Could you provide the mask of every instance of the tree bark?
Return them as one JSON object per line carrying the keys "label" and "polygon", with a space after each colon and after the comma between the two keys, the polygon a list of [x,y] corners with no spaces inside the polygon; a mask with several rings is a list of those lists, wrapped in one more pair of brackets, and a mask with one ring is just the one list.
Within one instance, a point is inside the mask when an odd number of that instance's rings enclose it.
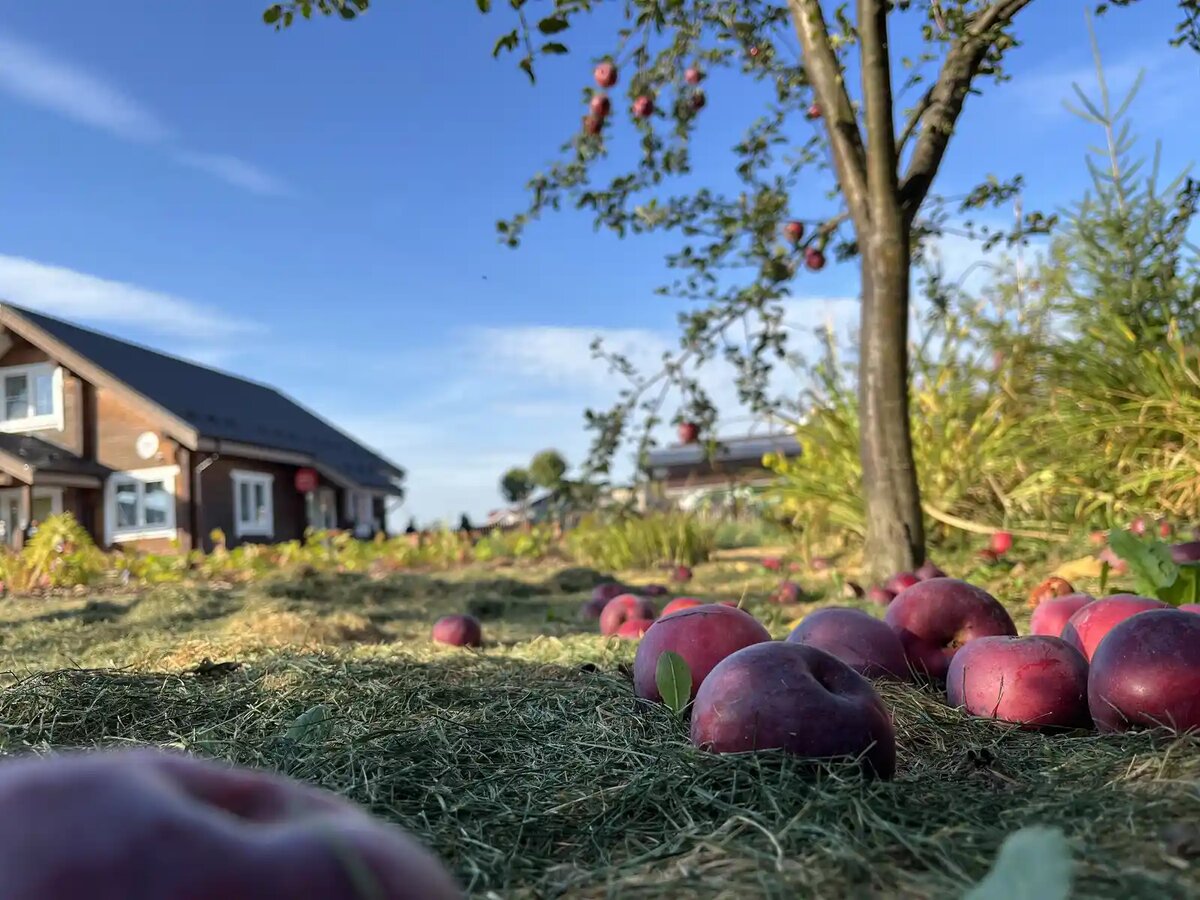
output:
{"label": "tree bark", "polygon": [[919,490],[913,457],[909,410],[908,347],[909,277],[908,229],[901,218],[885,227],[877,222],[869,235],[860,235],[862,258],[862,289],[859,380],[860,445],[866,520],[865,568],[875,577],[916,568],[924,561],[925,539]]}

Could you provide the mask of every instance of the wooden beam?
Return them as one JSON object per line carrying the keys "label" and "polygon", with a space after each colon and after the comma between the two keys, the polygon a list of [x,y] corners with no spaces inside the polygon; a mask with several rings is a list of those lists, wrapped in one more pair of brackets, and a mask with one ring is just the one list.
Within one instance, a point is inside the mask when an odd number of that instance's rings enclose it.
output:
{"label": "wooden beam", "polygon": [[192,512],[193,500],[193,461],[191,452],[181,444],[177,443],[175,457],[179,470],[176,487],[176,528],[181,552],[186,554],[190,552],[194,545],[195,537],[191,523],[193,518]]}
{"label": "wooden beam", "polygon": [[81,376],[76,375],[81,387],[80,404],[81,457],[90,461],[98,461],[98,415],[97,392],[94,384]]}

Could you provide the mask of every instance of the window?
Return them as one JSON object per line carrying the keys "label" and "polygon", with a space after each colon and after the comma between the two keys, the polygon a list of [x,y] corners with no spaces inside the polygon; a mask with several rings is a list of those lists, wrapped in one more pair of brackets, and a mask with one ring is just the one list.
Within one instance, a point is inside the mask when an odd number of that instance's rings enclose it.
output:
{"label": "window", "polygon": [[62,370],[50,362],[34,365],[0,368],[0,387],[3,391],[3,403],[0,430],[9,431],[19,431],[54,428],[62,430]]}
{"label": "window", "polygon": [[109,537],[112,542],[157,538],[176,538],[175,488],[178,466],[115,473],[109,478],[107,490],[108,497],[106,521],[108,525]]}
{"label": "window", "polygon": [[235,470],[232,474],[234,492],[235,532],[236,536],[252,536],[273,537],[274,531],[272,492],[274,479],[272,475],[256,472]]}

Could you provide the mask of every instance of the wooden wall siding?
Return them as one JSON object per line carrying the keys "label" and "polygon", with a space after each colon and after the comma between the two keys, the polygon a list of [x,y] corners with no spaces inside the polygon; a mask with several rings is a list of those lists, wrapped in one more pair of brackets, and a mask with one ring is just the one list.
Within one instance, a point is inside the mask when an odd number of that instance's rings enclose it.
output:
{"label": "wooden wall siding", "polygon": [[[201,533],[195,543],[207,550],[213,549],[210,534],[215,527],[225,532],[229,548],[245,542],[273,543],[302,539],[307,523],[304,495],[296,491],[294,481],[296,467],[254,460],[222,456],[201,473]],[[250,536],[240,539],[236,537],[233,474],[234,469],[274,475],[273,494],[274,534],[269,538]]]}
{"label": "wooden wall siding", "polygon": [[[64,369],[63,388],[63,429],[41,429],[30,433],[41,439],[77,454],[82,453],[81,406],[82,385],[80,379],[68,370]],[[43,351],[9,331],[8,336],[12,343],[10,349],[0,357],[0,368],[12,366],[33,364],[53,360]]]}
{"label": "wooden wall siding", "polygon": [[[115,471],[123,471],[157,467],[177,464],[173,442],[167,439],[150,420],[124,403],[112,390],[98,387],[96,391],[97,419],[97,453],[99,462]],[[158,455],[153,459],[145,460],[138,456],[135,445],[138,435],[149,430],[159,435],[160,441]]]}

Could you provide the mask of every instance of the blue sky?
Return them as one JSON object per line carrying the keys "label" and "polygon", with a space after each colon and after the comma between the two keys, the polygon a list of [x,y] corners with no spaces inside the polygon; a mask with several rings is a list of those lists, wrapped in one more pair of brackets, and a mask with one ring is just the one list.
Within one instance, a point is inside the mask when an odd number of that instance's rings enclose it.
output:
{"label": "blue sky", "polygon": [[[577,127],[592,57],[606,49],[614,18],[609,11],[571,36],[572,53],[543,67],[534,89],[509,58],[493,61],[490,45],[510,25],[503,6],[486,18],[467,0],[382,0],[357,24],[320,20],[280,34],[260,24],[261,3],[43,2],[6,5],[0,24],[0,296],[279,386],[410,469],[409,512],[424,520],[482,514],[500,504],[496,483],[502,470],[551,445],[578,462],[587,448],[580,410],[612,398],[614,387],[586,349],[599,332],[643,359],[654,359],[673,342],[676,303],[654,295],[670,240],[597,235],[584,217],[568,211],[534,226],[519,251],[498,245],[493,223],[522,207],[524,183]],[[1083,153],[1098,136],[1060,107],[1072,80],[1093,83],[1082,3],[1039,0],[1019,20],[1024,46],[1011,56],[1012,81],[971,100],[936,187],[946,193],[966,189],[986,172],[1026,174],[1026,208],[1053,208],[1078,196],[1084,185]],[[1098,21],[1100,44],[1116,92],[1148,70],[1134,122],[1147,144],[1162,137],[1167,173],[1187,163],[1200,135],[1199,56],[1167,47],[1175,4],[1154,0]],[[718,184],[729,180],[729,149],[748,123],[754,95],[738,78],[712,77],[695,160],[699,175]],[[799,277],[789,309],[802,346],[811,327],[830,319],[845,329],[854,321],[857,275],[852,265]],[[963,241],[947,240],[941,249],[951,271],[965,269],[979,253]],[[705,379],[726,402],[730,395],[725,374],[715,369]],[[823,182],[797,208],[826,208]],[[727,401],[728,431],[747,427]],[[625,123],[615,153],[632,143]]]}

